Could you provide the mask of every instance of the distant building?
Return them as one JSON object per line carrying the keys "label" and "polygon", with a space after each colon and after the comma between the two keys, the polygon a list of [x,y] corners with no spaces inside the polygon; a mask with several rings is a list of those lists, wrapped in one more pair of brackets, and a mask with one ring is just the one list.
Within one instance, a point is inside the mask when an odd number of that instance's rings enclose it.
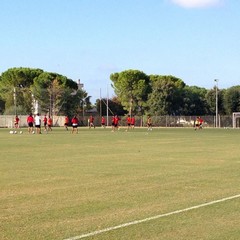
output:
{"label": "distant building", "polygon": [[74,96],[75,94],[76,96],[77,91],[79,90],[83,90],[84,86],[84,84],[80,82],[80,79],[78,79],[77,82],[78,90],[76,90],[75,90],[70,94]]}
{"label": "distant building", "polygon": [[84,86],[84,84],[82,83],[80,83],[80,79],[79,78],[77,83],[78,87],[78,90],[83,90]]}

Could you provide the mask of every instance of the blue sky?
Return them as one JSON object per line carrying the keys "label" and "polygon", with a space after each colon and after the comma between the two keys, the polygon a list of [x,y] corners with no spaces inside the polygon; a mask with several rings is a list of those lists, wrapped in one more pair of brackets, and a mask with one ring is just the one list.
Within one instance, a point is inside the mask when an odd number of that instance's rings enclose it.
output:
{"label": "blue sky", "polygon": [[173,75],[182,79],[187,85],[203,87],[209,89],[214,86],[214,79],[219,79],[219,88],[226,88],[240,84],[240,0],[234,0],[40,0],[0,0],[0,29],[1,33],[0,40],[0,74],[11,67],[23,67],[40,68],[47,71],[60,73],[74,80],[81,79],[85,89],[92,98],[93,103],[100,95],[101,88],[102,97],[106,97],[108,87],[110,98],[114,93],[110,86],[109,74],[129,69],[138,69],[148,74]]}

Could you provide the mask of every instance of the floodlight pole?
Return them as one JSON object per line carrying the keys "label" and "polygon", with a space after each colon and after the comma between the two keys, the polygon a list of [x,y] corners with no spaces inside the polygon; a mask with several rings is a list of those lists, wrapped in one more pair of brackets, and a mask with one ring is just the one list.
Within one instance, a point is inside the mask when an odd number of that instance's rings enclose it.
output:
{"label": "floodlight pole", "polygon": [[107,86],[107,102],[106,106],[107,104],[106,108],[107,112],[106,113],[107,117],[106,115],[107,119],[107,127],[109,124],[109,108],[108,110],[109,106],[108,107],[109,103],[109,98],[108,85]]}
{"label": "floodlight pole", "polygon": [[216,87],[215,85],[216,89],[216,121],[215,119],[216,123],[215,125],[217,129],[219,125],[218,122],[218,81],[220,80],[216,79],[214,80],[216,83]]}
{"label": "floodlight pole", "polygon": [[81,99],[80,100],[80,108],[82,103],[82,112],[83,124],[84,122],[84,106],[85,98]]}
{"label": "floodlight pole", "polygon": [[13,91],[14,103],[15,113],[15,117],[17,114],[17,100],[16,96],[17,98],[16,93],[16,88],[14,87]]}

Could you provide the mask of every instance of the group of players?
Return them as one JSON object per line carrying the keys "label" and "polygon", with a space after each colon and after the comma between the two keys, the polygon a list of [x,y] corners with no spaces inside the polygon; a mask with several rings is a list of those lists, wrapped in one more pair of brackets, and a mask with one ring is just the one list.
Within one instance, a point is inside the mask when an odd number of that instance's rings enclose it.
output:
{"label": "group of players", "polygon": [[[34,130],[34,126],[37,134],[41,134],[41,118],[38,112],[36,115],[29,114],[26,120],[27,121],[28,129],[28,133],[35,133]],[[49,132],[47,131],[52,131],[52,127],[53,121],[51,117],[47,117],[47,115],[44,115],[43,122],[44,127],[44,131]],[[20,120],[18,116],[17,114],[14,120],[14,125],[15,129],[18,129],[20,127],[19,124]]]}
{"label": "group of players", "polygon": [[[65,115],[64,127],[65,125],[66,130],[68,130],[68,126],[69,126],[71,122],[72,128],[72,133],[78,133],[78,129],[79,121],[77,117],[75,116],[73,117],[71,121],[70,120],[67,115],[66,117]],[[114,115],[113,117],[112,115],[112,122],[111,124],[112,128],[112,132],[119,130],[119,121],[121,120],[119,116],[118,115]],[[135,125],[135,116],[132,116],[128,115],[127,120],[127,131],[131,129],[134,129]],[[89,129],[94,128],[95,128],[94,119],[95,118],[91,115],[88,119],[88,125]],[[105,117],[102,116],[101,121],[101,126],[104,128],[106,128],[106,121]]]}
{"label": "group of players", "polygon": [[[35,116],[31,114],[27,117],[28,131],[28,133],[35,133],[34,130],[34,126],[37,134],[41,134],[41,118],[38,112]],[[69,126],[72,126],[72,133],[78,133],[79,120],[78,119],[76,115],[71,119],[67,116],[65,116],[64,122],[64,126],[67,131]],[[52,131],[52,127],[53,121],[51,117],[45,114],[43,119],[43,123],[44,129],[45,132]],[[130,129],[134,129],[135,125],[135,118],[134,114],[133,116],[128,115],[126,119],[126,123],[127,127],[126,131],[129,131]],[[113,117],[112,115],[112,123],[111,121],[112,132],[119,130],[119,121],[121,120],[119,116],[118,115],[114,115]],[[202,129],[203,122],[204,122],[202,118],[201,117],[197,117],[195,123],[195,130],[200,129]],[[95,118],[91,115],[88,119],[88,125],[89,129],[91,128],[95,128],[94,119]],[[147,127],[148,131],[153,129],[152,128],[152,120],[150,116],[148,116],[147,119]],[[19,128],[19,122],[20,120],[18,116],[16,115],[14,122],[15,129]],[[106,126],[106,121],[104,117],[102,116],[101,121],[101,125],[104,129]]]}

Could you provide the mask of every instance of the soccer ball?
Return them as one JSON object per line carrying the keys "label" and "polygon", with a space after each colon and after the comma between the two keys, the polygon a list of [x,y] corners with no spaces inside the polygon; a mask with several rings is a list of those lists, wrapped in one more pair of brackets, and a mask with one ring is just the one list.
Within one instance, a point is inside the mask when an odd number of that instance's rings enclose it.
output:
{"label": "soccer ball", "polygon": [[22,131],[18,132],[21,134],[24,132]]}
{"label": "soccer ball", "polygon": [[35,131],[32,131],[32,134],[35,134]]}
{"label": "soccer ball", "polygon": [[17,134],[17,131],[14,131],[14,134]]}
{"label": "soccer ball", "polygon": [[11,130],[9,133],[12,134],[15,132]]}

